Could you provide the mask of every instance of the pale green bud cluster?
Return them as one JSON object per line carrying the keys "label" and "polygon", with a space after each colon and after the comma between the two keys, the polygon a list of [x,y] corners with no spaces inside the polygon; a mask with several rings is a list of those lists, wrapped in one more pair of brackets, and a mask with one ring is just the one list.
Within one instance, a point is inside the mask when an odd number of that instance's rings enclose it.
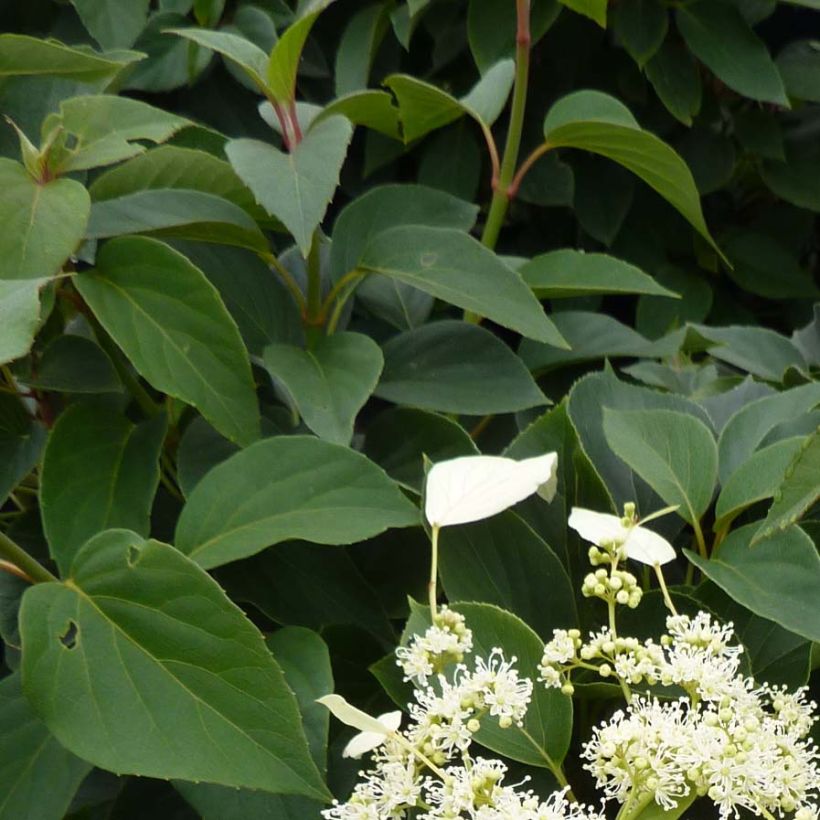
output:
{"label": "pale green bud cluster", "polygon": [[627,571],[612,568],[609,572],[603,568],[599,568],[594,573],[590,573],[585,576],[582,586],[582,594],[586,597],[597,597],[605,601],[628,606],[633,609],[639,605],[643,593],[634,575]]}

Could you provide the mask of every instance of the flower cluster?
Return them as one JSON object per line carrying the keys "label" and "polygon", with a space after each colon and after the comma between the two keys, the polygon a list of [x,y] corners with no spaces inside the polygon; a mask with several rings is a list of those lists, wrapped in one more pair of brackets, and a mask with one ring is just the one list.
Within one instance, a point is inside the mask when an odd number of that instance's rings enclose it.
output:
{"label": "flower cluster", "polygon": [[[413,639],[405,651],[397,650],[398,662],[408,679],[417,682],[416,702],[409,707],[411,722],[403,731],[385,729],[383,735],[366,748],[375,748],[372,768],[363,773],[347,803],[337,803],[322,813],[326,820],[386,820],[412,816],[421,820],[468,818],[475,820],[605,820],[598,812],[568,801],[564,791],[553,794],[545,802],[521,784],[504,784],[508,768],[502,761],[471,756],[471,745],[483,722],[493,721],[503,728],[522,724],[532,693],[532,680],[518,676],[514,658],[506,660],[502,649],[495,648],[487,658],[476,658],[471,669],[461,661],[472,647],[472,636],[460,615],[443,607],[426,633]],[[443,674],[446,665],[453,665],[452,675]]]}
{"label": "flower cluster", "polygon": [[718,807],[722,818],[737,816],[740,807],[766,817],[800,811],[802,817],[818,817],[812,802],[820,789],[820,756],[807,737],[814,721],[815,704],[806,700],[805,689],[791,694],[783,688],[757,685],[739,672],[741,647],[732,645],[732,627],[713,623],[709,615],[702,612],[693,618],[684,615],[670,616],[660,646],[635,643],[633,664],[643,657],[646,681],[679,686],[688,696],[664,702],[648,697],[633,697],[625,710],[618,711],[607,723],[595,729],[592,739],[585,745],[586,766],[610,800],[638,805],[653,801],[668,809],[690,794],[707,795]]}

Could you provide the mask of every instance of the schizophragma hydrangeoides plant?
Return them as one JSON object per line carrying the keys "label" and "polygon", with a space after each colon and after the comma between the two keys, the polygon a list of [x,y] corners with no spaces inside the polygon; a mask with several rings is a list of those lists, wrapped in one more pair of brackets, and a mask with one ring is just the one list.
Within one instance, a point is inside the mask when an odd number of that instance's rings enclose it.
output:
{"label": "schizophragma hydrangeoides plant", "polygon": [[0,7],[0,820],[343,820],[519,820],[732,820],[817,818],[816,690],[820,665],[820,314],[818,310],[820,57],[816,0],[25,0]]}

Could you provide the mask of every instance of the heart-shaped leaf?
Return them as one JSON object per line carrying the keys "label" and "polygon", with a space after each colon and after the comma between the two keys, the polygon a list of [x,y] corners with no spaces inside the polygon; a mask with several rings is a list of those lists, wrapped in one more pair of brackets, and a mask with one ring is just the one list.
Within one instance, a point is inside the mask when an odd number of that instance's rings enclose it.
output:
{"label": "heart-shaped leaf", "polygon": [[76,555],[69,582],[37,584],[25,593],[20,615],[23,650],[23,689],[32,706],[64,747],[104,769],[147,776],[209,782],[324,798],[327,791],[309,754],[295,698],[258,631],[206,573],[172,547],[123,530],[110,530],[95,537]]}
{"label": "heart-shaped leaf", "polygon": [[334,194],[353,130],[349,120],[340,116],[334,116],[317,123],[291,153],[284,153],[266,143],[250,139],[231,140],[226,146],[226,153],[237,174],[253,192],[258,202],[272,215],[279,219],[293,235],[303,255],[307,257],[315,230],[323,219],[327,207]]}
{"label": "heart-shaped leaf", "polygon": [[350,444],[355,417],[375,388],[383,365],[382,352],[374,341],[362,334],[346,332],[324,337],[308,351],[291,345],[275,344],[265,348],[263,358],[268,372],[285,386],[308,427],[323,439],[344,445]]}

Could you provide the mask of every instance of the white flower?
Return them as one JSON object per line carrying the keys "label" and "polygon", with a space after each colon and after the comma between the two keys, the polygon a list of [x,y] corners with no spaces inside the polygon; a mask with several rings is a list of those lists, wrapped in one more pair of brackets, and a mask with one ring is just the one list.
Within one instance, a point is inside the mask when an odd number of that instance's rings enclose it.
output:
{"label": "white flower", "polygon": [[555,452],[519,461],[499,456],[467,456],[437,463],[429,471],[426,482],[425,515],[432,526],[441,527],[478,521],[495,515],[541,490],[548,490],[554,482],[557,468],[557,455]]}
{"label": "white flower", "polygon": [[402,715],[401,711],[396,711],[383,714],[375,718],[351,705],[341,696],[332,693],[316,700],[324,706],[338,719],[345,724],[361,730],[358,734],[352,738],[343,751],[343,757],[350,757],[357,758],[383,744],[388,736],[396,732],[401,723]]}
{"label": "white flower", "polygon": [[628,557],[651,566],[665,564],[675,559],[676,553],[671,544],[660,535],[638,524],[625,525],[623,518],[617,516],[573,507],[567,523],[583,538],[598,546],[602,546],[613,543],[625,546]]}

